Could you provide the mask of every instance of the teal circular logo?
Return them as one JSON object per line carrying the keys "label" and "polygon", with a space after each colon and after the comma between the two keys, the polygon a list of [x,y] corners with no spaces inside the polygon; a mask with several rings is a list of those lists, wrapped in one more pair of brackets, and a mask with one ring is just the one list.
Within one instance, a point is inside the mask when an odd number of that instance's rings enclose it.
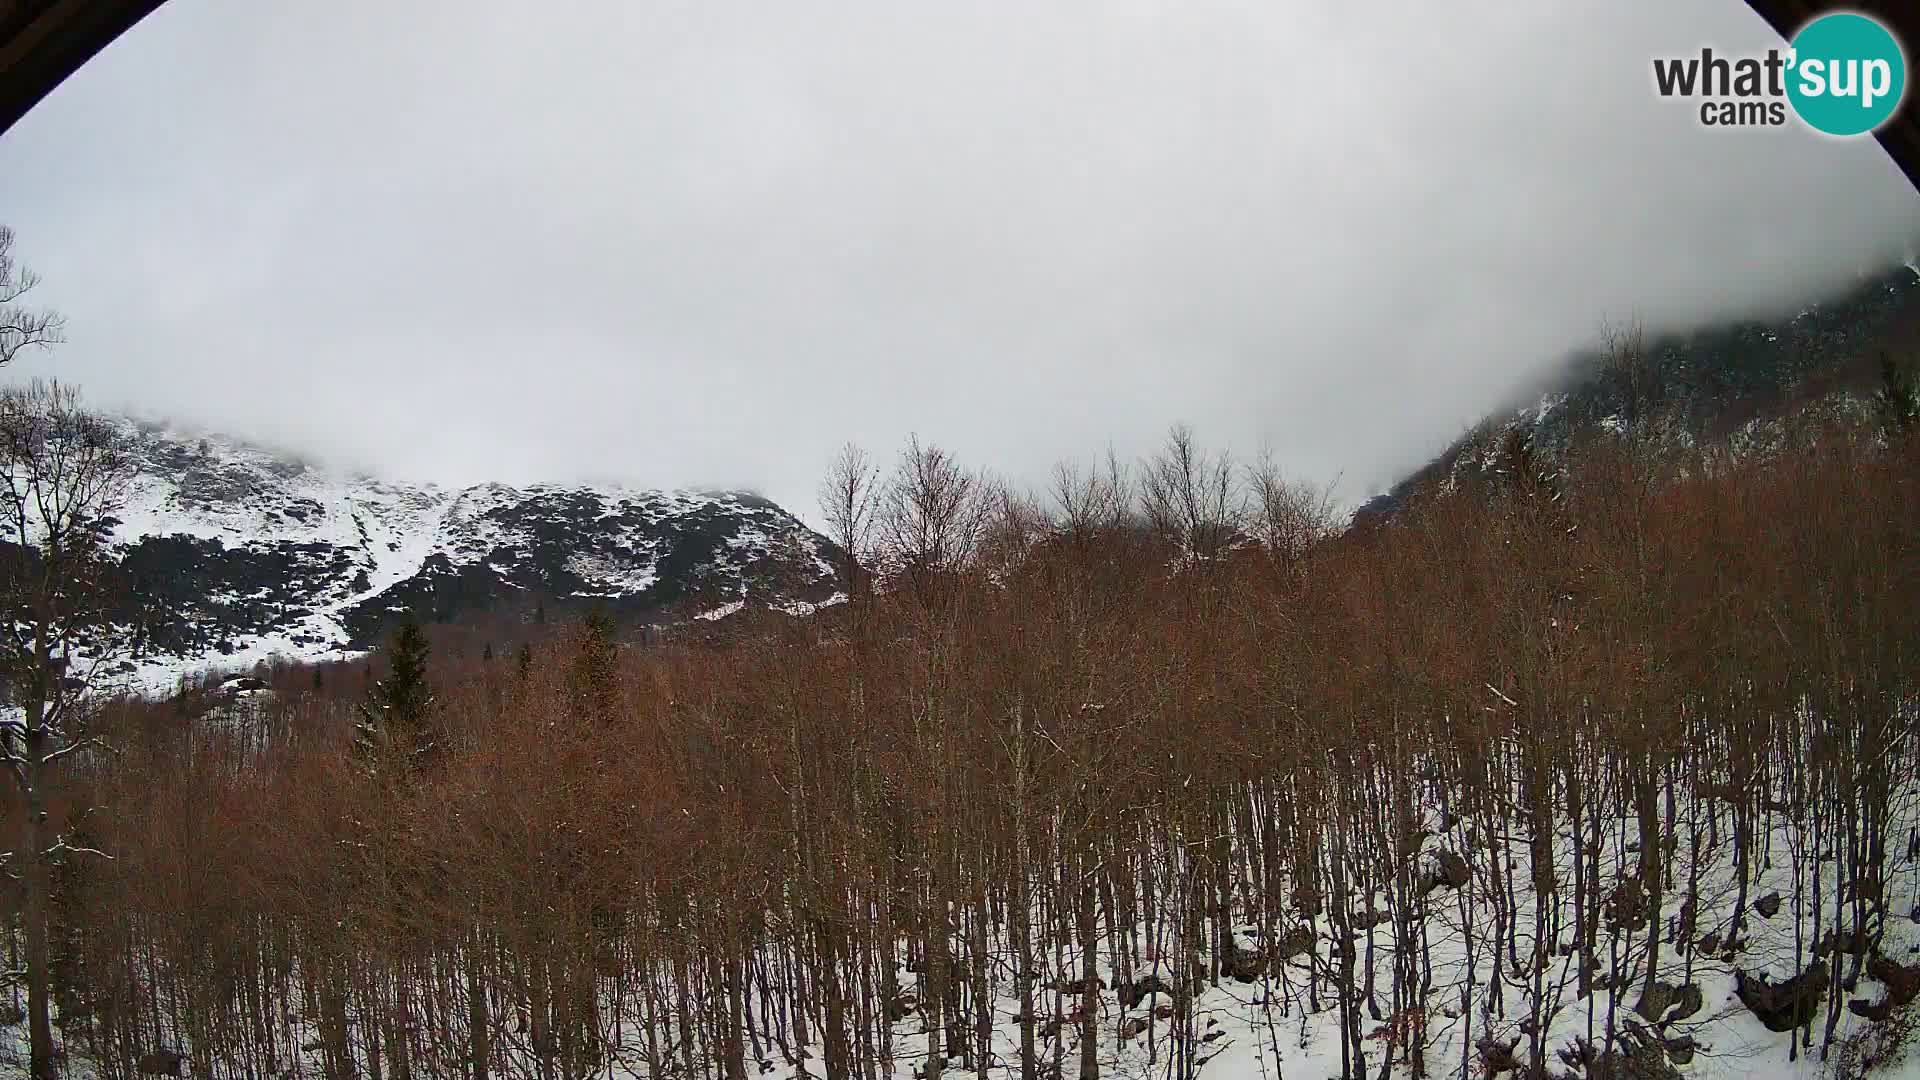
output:
{"label": "teal circular logo", "polygon": [[1793,37],[1787,93],[1793,108],[1808,125],[1828,135],[1849,136],[1870,132],[1888,119],[1900,104],[1905,89],[1906,61],[1898,40],[1875,19],[1852,13],[1833,13],[1810,21]]}

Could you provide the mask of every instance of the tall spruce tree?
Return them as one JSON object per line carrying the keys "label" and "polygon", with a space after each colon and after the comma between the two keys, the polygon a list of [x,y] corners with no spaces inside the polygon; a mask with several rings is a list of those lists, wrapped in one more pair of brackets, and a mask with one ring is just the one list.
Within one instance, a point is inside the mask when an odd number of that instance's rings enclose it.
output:
{"label": "tall spruce tree", "polygon": [[437,748],[431,725],[435,699],[425,671],[431,646],[417,621],[409,614],[396,631],[390,647],[390,670],[387,678],[377,682],[361,707],[355,746],[372,761],[397,760],[414,769],[424,766]]}
{"label": "tall spruce tree", "polygon": [[603,723],[611,721],[615,703],[617,649],[613,620],[603,609],[596,609],[587,616],[581,626],[575,654],[572,691],[575,711],[584,718]]}
{"label": "tall spruce tree", "polygon": [[1911,358],[1899,358],[1884,350],[1881,355],[1881,386],[1876,397],[1886,430],[1894,435],[1913,431],[1920,422],[1920,377],[1916,377],[1915,364]]}

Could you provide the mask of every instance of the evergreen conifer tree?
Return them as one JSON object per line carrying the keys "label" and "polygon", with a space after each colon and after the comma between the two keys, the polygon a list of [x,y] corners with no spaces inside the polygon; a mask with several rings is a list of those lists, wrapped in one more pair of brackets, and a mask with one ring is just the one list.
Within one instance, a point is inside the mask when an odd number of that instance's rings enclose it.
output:
{"label": "evergreen conifer tree", "polygon": [[1881,385],[1876,400],[1882,413],[1885,427],[1892,435],[1913,431],[1920,420],[1920,379],[1916,379],[1915,366],[1911,359],[1899,359],[1889,352],[1881,352]]}
{"label": "evergreen conifer tree", "polygon": [[574,660],[573,697],[576,712],[586,718],[603,723],[611,720],[614,708],[617,657],[614,625],[610,616],[602,609],[595,609],[582,623]]}
{"label": "evergreen conifer tree", "polygon": [[436,748],[431,726],[434,696],[426,677],[426,664],[430,650],[427,638],[416,620],[408,616],[397,629],[390,647],[390,670],[387,678],[376,683],[360,709],[360,720],[356,734],[356,747],[374,760],[389,755],[415,769],[425,764]]}

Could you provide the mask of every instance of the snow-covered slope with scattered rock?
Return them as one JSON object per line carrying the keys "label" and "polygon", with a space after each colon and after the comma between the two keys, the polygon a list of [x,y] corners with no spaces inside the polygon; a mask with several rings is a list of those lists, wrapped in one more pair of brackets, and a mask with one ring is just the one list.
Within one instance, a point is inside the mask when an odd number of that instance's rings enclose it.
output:
{"label": "snow-covered slope with scattered rock", "polygon": [[380,638],[399,611],[412,610],[425,620],[458,620],[492,612],[574,611],[601,605],[625,620],[656,620],[740,605],[804,611],[835,598],[838,586],[831,544],[769,500],[741,491],[663,491],[600,486],[486,484],[457,490],[349,475],[235,440],[128,421],[127,433],[140,470],[113,530],[125,577],[115,676],[147,690],[167,686],[188,670],[244,667],[270,657],[317,658],[366,647]]}
{"label": "snow-covered slope with scattered rock", "polygon": [[1525,399],[1493,412],[1433,460],[1361,508],[1355,520],[1384,520],[1418,490],[1501,467],[1501,447],[1516,433],[1549,459],[1562,452],[1577,433],[1597,431],[1629,436],[1647,445],[1683,451],[1715,444],[1740,453],[1780,446],[1793,431],[1828,418],[1859,419],[1875,407],[1883,355],[1908,356],[1920,331],[1920,265],[1908,264],[1864,277],[1854,288],[1784,318],[1730,322],[1638,338],[1630,326],[1617,327],[1619,356],[1608,358],[1599,349],[1572,357],[1559,375]]}

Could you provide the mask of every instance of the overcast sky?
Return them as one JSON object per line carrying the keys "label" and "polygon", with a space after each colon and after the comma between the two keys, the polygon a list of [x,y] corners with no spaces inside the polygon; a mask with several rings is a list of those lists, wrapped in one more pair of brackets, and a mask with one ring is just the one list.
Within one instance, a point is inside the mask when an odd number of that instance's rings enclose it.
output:
{"label": "overcast sky", "polygon": [[815,479],[838,443],[853,439],[889,457],[910,431],[1018,479],[1036,480],[1061,456],[1143,452],[1177,419],[1244,453],[1266,441],[1292,470],[1360,499],[1394,480],[1609,321],[1638,316],[1654,327],[1794,304],[1911,253],[1920,200],[1872,140],[1832,141],[1804,130],[1703,130],[1691,106],[1654,97],[1652,56],[1763,48],[1776,39],[1740,0],[1344,4],[1221,0],[807,0],[333,1],[171,0],[0,137],[0,215],[69,322],[69,344],[21,369],[78,380],[95,403],[195,423],[408,477],[446,482],[614,479],[643,484],[753,486],[811,517]]}

